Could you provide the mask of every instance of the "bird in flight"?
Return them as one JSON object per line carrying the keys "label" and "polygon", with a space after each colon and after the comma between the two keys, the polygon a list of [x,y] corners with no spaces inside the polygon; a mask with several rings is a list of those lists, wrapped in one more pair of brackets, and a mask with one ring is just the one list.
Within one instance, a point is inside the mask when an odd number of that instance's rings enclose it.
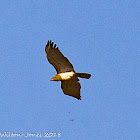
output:
{"label": "bird in flight", "polygon": [[50,64],[52,64],[56,70],[57,74],[50,80],[53,81],[61,81],[61,87],[64,93],[64,94],[75,97],[76,98],[81,100],[80,91],[81,86],[79,82],[77,81],[79,81],[78,77],[83,78],[89,79],[91,76],[91,74],[85,73],[79,73],[75,72],[73,66],[67,58],[62,54],[57,46],[53,42],[49,41],[48,41],[46,46],[45,49],[45,53],[48,60]]}

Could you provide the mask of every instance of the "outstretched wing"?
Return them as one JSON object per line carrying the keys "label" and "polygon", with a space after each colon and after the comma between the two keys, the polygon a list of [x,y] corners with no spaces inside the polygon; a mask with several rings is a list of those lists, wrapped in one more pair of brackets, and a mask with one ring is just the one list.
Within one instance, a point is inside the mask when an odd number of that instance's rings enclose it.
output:
{"label": "outstretched wing", "polygon": [[64,94],[75,97],[75,98],[80,99],[81,99],[80,92],[80,90],[81,86],[79,82],[78,83],[79,79],[77,77],[73,77],[69,80],[67,80],[61,81],[61,87],[64,93]]}
{"label": "outstretched wing", "polygon": [[57,46],[56,48],[56,43],[54,46],[53,43],[54,42],[48,41],[47,46],[46,44],[45,52],[48,60],[50,64],[52,64],[55,68],[57,72],[58,73],[62,73],[72,71],[74,71],[74,69],[72,65],[66,57],[62,54],[58,48]]}

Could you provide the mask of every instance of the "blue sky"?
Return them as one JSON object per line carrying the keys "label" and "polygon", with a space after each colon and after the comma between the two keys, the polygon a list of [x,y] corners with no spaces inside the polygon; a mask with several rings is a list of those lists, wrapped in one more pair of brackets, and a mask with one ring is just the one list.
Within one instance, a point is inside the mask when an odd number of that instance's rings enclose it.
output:
{"label": "blue sky", "polygon": [[[49,139],[75,140],[140,140],[140,78],[139,74],[140,54],[140,2],[135,0],[134,1],[128,0],[113,1],[107,0],[79,1],[73,0],[69,1],[55,0],[50,1],[40,0],[35,1],[31,0],[17,1],[6,0],[0,2],[0,54],[0,104],[0,134],[7,133],[25,134],[29,133],[36,134],[42,134],[42,138],[32,137],[26,137],[23,135],[21,139],[48,139],[43,136],[47,133],[61,133],[61,137],[52,137]],[[45,55],[45,46],[48,40],[51,40],[59,46],[61,52],[73,63],[76,72],[86,72],[91,73],[92,77],[88,80],[84,79],[79,79],[82,87],[81,92],[82,100],[80,101],[74,98],[64,95],[61,89],[59,82],[51,82],[50,79],[56,74],[55,70],[48,62]],[[19,139],[18,135],[17,137],[10,137],[10,139]],[[7,139],[5,136],[1,139]]]}

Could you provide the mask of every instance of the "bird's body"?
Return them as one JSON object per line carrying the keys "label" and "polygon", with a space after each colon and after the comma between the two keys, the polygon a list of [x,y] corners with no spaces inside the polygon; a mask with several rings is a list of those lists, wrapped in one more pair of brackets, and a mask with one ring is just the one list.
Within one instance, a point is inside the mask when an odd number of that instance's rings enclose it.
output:
{"label": "bird's body", "polygon": [[75,73],[73,71],[71,72],[60,73],[55,76],[51,79],[51,81],[55,81],[68,80],[72,78],[70,77],[73,77]]}
{"label": "bird's body", "polygon": [[49,41],[48,42],[45,49],[45,53],[50,64],[52,64],[55,68],[57,72],[57,76],[56,74],[51,80],[52,81],[61,81],[61,87],[64,93],[64,94],[75,97],[75,98],[80,99],[81,99],[80,92],[81,85],[80,85],[78,77],[83,78],[89,79],[91,75],[86,73],[76,73],[72,65],[69,61],[60,51],[56,45],[56,43],[54,46],[53,42]]}

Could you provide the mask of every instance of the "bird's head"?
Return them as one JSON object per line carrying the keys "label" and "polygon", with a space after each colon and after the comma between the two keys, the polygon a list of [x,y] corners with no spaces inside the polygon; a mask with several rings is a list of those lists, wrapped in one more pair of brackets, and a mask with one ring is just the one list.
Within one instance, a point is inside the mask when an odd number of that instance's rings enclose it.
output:
{"label": "bird's head", "polygon": [[61,76],[58,74],[52,78],[51,77],[51,81],[61,81]]}

